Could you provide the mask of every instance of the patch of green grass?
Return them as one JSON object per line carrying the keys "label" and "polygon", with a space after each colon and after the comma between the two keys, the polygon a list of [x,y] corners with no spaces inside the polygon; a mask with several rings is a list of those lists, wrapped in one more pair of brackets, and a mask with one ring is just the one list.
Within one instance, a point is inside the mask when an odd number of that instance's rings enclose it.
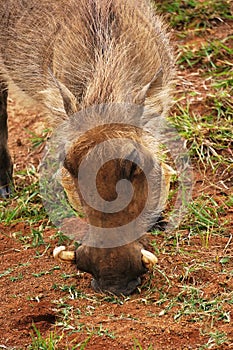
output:
{"label": "patch of green grass", "polygon": [[40,332],[33,323],[32,328],[33,326],[33,333],[31,334],[32,342],[30,346],[29,344],[28,350],[55,350],[59,348],[57,346],[61,337],[57,335],[53,332],[50,332],[49,336],[45,338],[43,338]]}
{"label": "patch of green grass", "polygon": [[[42,245],[46,246],[46,251],[47,251],[50,245],[50,244],[45,243],[43,235],[43,232],[46,226],[43,224],[42,223],[39,227],[35,228],[32,225],[29,230],[27,234],[24,230],[24,232],[20,231],[22,230],[14,232],[12,236],[16,239],[21,242],[25,249],[26,248],[34,248],[39,247]],[[37,250],[36,255],[37,253],[37,259],[40,255],[40,254]]]}
{"label": "patch of green grass", "polygon": [[100,302],[106,302],[114,304],[123,305],[126,301],[130,300],[130,297],[126,297],[122,295],[121,297],[119,296],[117,296],[113,294],[108,293],[110,294],[108,295],[103,296],[100,300]]}
{"label": "patch of green grass", "polygon": [[209,296],[205,295],[205,290],[209,288],[207,283],[200,286],[194,286],[191,284],[185,284],[183,280],[183,284],[180,284],[180,291],[174,295],[167,293],[161,299],[156,301],[156,304],[161,306],[161,311],[156,316],[162,317],[166,314],[172,315],[175,321],[179,322],[181,320],[188,322],[193,322],[197,323],[204,322],[209,322],[212,327],[220,322],[226,323],[230,324],[231,320],[232,293],[213,293]]}
{"label": "patch of green grass", "polygon": [[58,240],[57,241],[57,245],[61,245],[66,244],[72,241],[71,240],[68,236],[66,236],[62,231],[58,230],[57,230],[54,235],[54,239]]}
{"label": "patch of green grass", "polygon": [[[208,84],[206,88],[207,93],[205,98],[199,99],[199,95],[196,91],[192,91],[185,96],[180,98],[175,110],[170,120],[184,139],[191,155],[201,161],[204,166],[210,165],[215,172],[219,165],[230,166],[233,161],[231,152],[233,137],[232,123],[233,113],[233,103],[232,99],[233,87],[233,68],[232,62],[233,51],[232,47],[233,39],[232,35],[220,40],[213,40],[202,44],[198,50],[196,43],[180,47],[180,54],[178,59],[178,63],[181,69],[186,69],[189,67],[199,69],[199,73],[203,80],[203,85]],[[195,112],[196,106],[201,106],[200,112]]]}
{"label": "patch of green grass", "polygon": [[86,349],[86,347],[90,341],[93,335],[92,334],[86,338],[82,343],[78,343],[77,345],[73,346],[72,345],[72,349],[70,350],[74,350],[77,349],[82,350]]}
{"label": "patch of green grass", "polygon": [[95,334],[100,337],[105,336],[106,336],[112,339],[115,339],[116,337],[113,332],[110,332],[106,327],[105,329],[101,323],[98,327],[94,327],[92,331],[91,330],[91,334]]}
{"label": "patch of green grass", "polygon": [[[76,329],[71,332],[73,333],[82,332],[90,336],[96,335],[99,337],[107,336],[108,337],[112,339],[115,339],[115,335],[106,328],[105,329],[101,323],[99,326],[87,325],[83,323],[82,323],[77,324],[76,322],[75,328]],[[73,328],[72,326],[71,329]],[[66,326],[67,328],[67,325]]]}
{"label": "patch of green grass", "polygon": [[66,301],[60,299],[57,303],[58,305],[60,317],[59,321],[57,325],[65,328],[69,329],[69,327],[70,323],[74,321],[75,314],[79,315],[82,312],[78,309],[76,309],[75,308],[76,312],[74,311],[74,307],[69,305]]}
{"label": "patch of green grass", "polygon": [[[16,270],[22,267],[25,267],[30,265],[30,263],[22,263],[18,264],[18,265],[11,268],[9,268],[4,271],[0,273],[0,278],[2,278],[10,274]],[[13,281],[13,279],[17,279],[17,278],[17,277],[10,277],[10,280]],[[20,274],[19,272],[18,277],[22,275],[21,274],[21,272]],[[22,278],[18,278],[19,279],[20,279]]]}
{"label": "patch of green grass", "polygon": [[230,0],[207,0],[203,1],[193,0],[165,0],[161,1],[157,0],[154,0],[154,2],[159,11],[165,14],[172,26],[180,30],[184,30],[188,28],[194,28],[199,29],[216,26],[216,24],[226,19],[232,19],[232,16],[230,6]]}
{"label": "patch of green grass", "polygon": [[37,148],[41,146],[46,140],[48,138],[48,134],[52,132],[51,131],[50,129],[45,129],[43,130],[41,135],[39,135],[36,133],[30,130],[26,129],[26,131],[30,137],[29,139],[30,139],[33,148]]}
{"label": "patch of green grass", "polygon": [[67,279],[74,277],[77,275],[76,273],[72,274],[63,273],[62,272],[61,277],[66,280]]}
{"label": "patch of green grass", "polygon": [[45,243],[43,237],[43,233],[44,227],[43,225],[39,225],[41,226],[37,229],[33,228],[31,229],[32,235],[32,247],[37,247],[41,245],[44,245]]}
{"label": "patch of green grass", "polygon": [[216,76],[221,77],[221,74],[225,74],[228,72],[230,76],[230,80],[232,80],[232,66],[231,59],[233,52],[232,44],[233,40],[233,36],[231,35],[221,40],[217,39],[210,41],[204,42],[204,41],[200,44],[195,43],[179,46],[179,54],[177,60],[180,69],[188,68],[200,67],[206,70],[205,75],[209,72],[215,72]]}
{"label": "patch of green grass", "polygon": [[71,285],[66,284],[64,285],[55,285],[52,287],[56,290],[60,290],[63,292],[67,293],[69,299],[84,299],[96,305],[99,305],[104,302],[115,304],[122,305],[127,301],[130,300],[130,297],[120,296],[119,297],[115,295],[110,293],[106,295],[91,294],[87,294],[82,291],[77,289],[77,285],[75,285],[71,284]]}
{"label": "patch of green grass", "polygon": [[4,277],[12,272],[14,270],[11,268],[9,268],[7,269],[1,273],[0,274],[0,278]]}
{"label": "patch of green grass", "polygon": [[[82,322],[82,314],[90,316],[93,316],[95,311],[95,307],[91,306],[90,303],[91,300],[89,300],[89,303],[85,308],[92,311],[84,312],[80,309],[75,306],[71,306],[63,300],[62,303],[60,298],[58,306],[60,315],[59,320],[56,325],[58,327],[63,331],[69,331],[69,335],[77,333],[81,333],[89,336],[82,344],[84,344],[90,340],[93,335],[100,337],[105,336],[115,340],[115,334],[110,331],[106,328],[102,326],[104,325],[101,323],[97,325],[93,325],[92,323],[88,324]],[[82,345],[79,342],[78,346]],[[75,345],[73,349],[76,349]]]}
{"label": "patch of green grass", "polygon": [[11,282],[15,282],[23,279],[23,275],[24,274],[20,273],[16,276],[13,276],[9,278]]}
{"label": "patch of green grass", "polygon": [[[208,95],[207,100],[206,98],[206,103],[211,110],[210,119],[212,116],[213,122],[218,122],[216,132],[213,134],[209,136],[218,142],[220,141],[223,147],[227,145],[229,147],[233,139],[233,132],[229,125],[232,123],[233,115],[233,103],[231,100],[231,96],[229,91],[222,89],[220,90],[216,88],[214,92]],[[220,123],[221,121],[223,123],[222,128]]]}
{"label": "patch of green grass", "polygon": [[220,91],[218,90],[221,89],[221,91],[228,90],[226,91],[231,91],[233,87],[233,70],[229,64],[228,69],[227,69],[220,71],[220,68],[218,73],[216,70],[215,75],[215,80],[213,84],[212,83],[212,87],[216,89],[216,91]]}
{"label": "patch of green grass", "polygon": [[[217,289],[210,294],[209,292],[211,287],[212,282],[205,281],[205,276],[202,280],[202,273],[207,276],[212,273],[213,265],[213,261],[200,262],[193,260],[191,265],[189,259],[189,263],[185,266],[185,262],[180,268],[178,264],[172,272],[167,269],[163,272],[170,281],[169,285],[157,284],[156,274],[153,282],[156,287],[155,289],[151,288],[144,297],[139,300],[144,304],[149,305],[160,306],[160,311],[153,316],[158,317],[162,317],[165,315],[169,315],[177,321],[187,322],[210,323],[211,327],[220,322],[225,323],[231,323],[231,312],[233,301],[233,292],[227,289],[221,292]],[[225,256],[222,260],[223,265],[230,263],[230,258],[225,260]],[[223,274],[228,276],[229,272],[222,272]],[[171,254],[170,249],[169,248],[168,258]],[[223,286],[219,283],[220,288]],[[174,287],[176,290],[174,293]]]}
{"label": "patch of green grass", "polygon": [[233,205],[233,195],[230,195],[225,202],[225,205],[229,208],[231,208]]}
{"label": "patch of green grass", "polygon": [[180,229],[188,229],[189,233],[189,239],[194,236],[200,237],[203,246],[207,248],[210,238],[214,235],[227,235],[228,233],[225,228],[228,221],[226,220],[221,220],[220,218],[227,208],[226,208],[225,204],[219,205],[212,196],[203,195],[196,199],[192,201],[188,206],[188,212],[182,222]]}
{"label": "patch of green grass", "polygon": [[35,277],[40,277],[45,275],[52,274],[54,270],[60,270],[60,266],[55,266],[51,268],[47,271],[42,271],[37,273],[33,273],[31,274]]}
{"label": "patch of green grass", "polygon": [[[40,332],[33,323],[32,326],[34,331],[31,333],[32,343],[28,346],[27,350],[56,350],[62,348],[68,350],[74,350],[78,349],[82,350],[86,349],[87,346],[93,335],[96,334],[100,336],[106,335],[111,337],[113,335],[106,330],[104,330],[101,326],[94,332],[89,332],[89,331],[86,333],[90,333],[87,338],[83,341],[78,343],[79,344],[72,345],[75,341],[73,340],[70,342],[69,347],[62,345],[62,340],[64,335],[59,335],[54,331],[55,332],[50,332],[49,336],[45,337],[42,336]],[[101,333],[103,330],[103,334]],[[80,331],[82,328],[81,326]]]}
{"label": "patch of green grass", "polygon": [[220,346],[224,344],[226,345],[228,344],[228,340],[227,335],[223,332],[217,331],[215,332],[211,332],[208,334],[203,333],[204,336],[208,335],[209,337],[208,342],[197,349],[199,350],[212,349],[216,347],[216,346]]}
{"label": "patch of green grass", "polygon": [[87,295],[83,292],[76,289],[76,285],[63,285],[59,287],[60,290],[64,292],[68,292],[69,294],[69,298],[73,300],[74,299],[86,299],[90,300],[89,296]]}
{"label": "patch of green grass", "polygon": [[146,348],[143,348],[143,347],[138,340],[139,339],[134,339],[134,345],[132,349],[133,350],[154,350],[154,349],[152,345],[148,345],[150,346]]}
{"label": "patch of green grass", "polygon": [[10,224],[20,222],[25,222],[29,224],[34,224],[40,222],[46,218],[46,213],[41,200],[38,179],[38,175],[35,168],[31,168],[19,173],[15,175],[16,180],[20,177],[23,181],[22,188],[18,187],[13,195],[10,200],[4,201],[0,201],[0,220],[6,224]]}
{"label": "patch of green grass", "polygon": [[211,102],[212,106],[210,107],[212,111],[209,115],[200,115],[195,113],[188,102],[186,106],[180,103],[177,103],[176,110],[170,119],[171,123],[175,126],[180,134],[186,141],[186,145],[191,156],[198,158],[204,166],[208,164],[212,166],[213,170],[216,169],[216,165],[221,163],[230,164],[231,162],[228,154],[224,154],[223,149],[228,150],[231,145],[233,137],[232,127],[233,105],[231,105],[225,97],[222,100],[218,99],[218,95],[210,95]]}
{"label": "patch of green grass", "polygon": [[224,310],[223,306],[224,304],[225,308],[228,301],[229,296],[225,299],[223,295],[215,295],[211,298],[206,298],[202,290],[198,288],[192,286],[184,285],[180,293],[176,297],[176,303],[178,303],[179,307],[178,311],[175,313],[174,317],[175,321],[181,317],[185,317],[189,318],[193,322],[197,322],[205,318],[211,318],[212,324],[218,320],[221,320],[228,323],[230,322],[229,313]]}

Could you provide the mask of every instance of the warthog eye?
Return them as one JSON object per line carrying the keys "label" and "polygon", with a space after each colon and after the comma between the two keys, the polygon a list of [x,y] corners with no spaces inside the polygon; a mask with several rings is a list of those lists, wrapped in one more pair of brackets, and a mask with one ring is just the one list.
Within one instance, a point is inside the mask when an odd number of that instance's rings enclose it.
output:
{"label": "warthog eye", "polygon": [[137,165],[137,164],[128,160],[122,160],[121,165],[121,174],[122,178],[129,179],[127,180],[132,180],[135,175],[135,172],[138,171],[139,173],[140,169]]}
{"label": "warthog eye", "polygon": [[128,155],[127,155],[126,159],[122,159],[121,164],[121,176],[126,179],[131,180],[136,176],[146,171],[147,172],[151,170],[153,166],[154,162],[153,159],[147,150],[143,147],[141,147],[140,152],[135,148],[134,147]]}

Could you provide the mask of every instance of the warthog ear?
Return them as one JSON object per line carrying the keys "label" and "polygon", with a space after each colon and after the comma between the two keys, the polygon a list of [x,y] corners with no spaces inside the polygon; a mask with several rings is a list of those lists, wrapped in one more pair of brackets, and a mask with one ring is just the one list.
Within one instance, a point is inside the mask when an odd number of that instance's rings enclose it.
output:
{"label": "warthog ear", "polygon": [[65,110],[68,116],[69,116],[77,112],[76,98],[75,97],[69,89],[63,84],[59,81],[58,80],[59,89],[62,97]]}
{"label": "warthog ear", "polygon": [[147,98],[154,94],[155,91],[158,91],[162,89],[163,71],[161,67],[156,73],[151,81],[140,90],[136,96],[134,101],[135,103],[140,105],[144,103],[146,98]]}
{"label": "warthog ear", "polygon": [[75,97],[71,91],[60,81],[56,78],[51,70],[52,69],[49,69],[49,73],[54,83],[59,90],[62,98],[64,108],[67,115],[69,116],[77,112],[77,102]]}

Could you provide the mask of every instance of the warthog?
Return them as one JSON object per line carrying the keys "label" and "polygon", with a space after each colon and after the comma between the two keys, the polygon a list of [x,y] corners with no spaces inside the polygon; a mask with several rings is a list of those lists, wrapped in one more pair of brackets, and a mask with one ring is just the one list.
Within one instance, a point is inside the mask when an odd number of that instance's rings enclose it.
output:
{"label": "warthog", "polygon": [[[140,216],[148,196],[148,177],[154,180],[154,187],[149,199],[148,209],[142,220],[149,216],[149,223],[163,209],[167,195],[170,172],[159,160],[157,146],[148,133],[150,123],[156,124],[156,120],[167,113],[170,106],[173,74],[173,58],[166,29],[161,20],[147,0],[8,0],[0,0],[0,158],[0,193],[2,197],[9,197],[12,178],[12,163],[7,146],[7,95],[8,87],[14,86],[35,104],[48,116],[48,124],[54,128],[71,122],[71,126],[61,131],[64,157],[61,180],[70,201],[74,208],[82,206],[91,227],[89,241],[83,243],[75,252],[66,251],[64,247],[59,247],[54,250],[54,255],[57,259],[74,261],[79,269],[91,273],[94,277],[93,286],[96,290],[107,291],[117,294],[131,294],[140,282],[140,276],[158,260],[153,254],[144,249],[138,234],[134,237],[134,230],[131,225],[128,233],[123,227]],[[102,160],[107,153],[108,160],[98,171],[96,182],[97,190],[105,202],[100,209],[89,204],[80,188],[80,180],[88,192],[91,169],[79,180],[79,168],[94,146],[101,144],[104,146],[90,157],[91,164]],[[116,186],[121,179],[130,180],[134,193],[129,204],[123,209],[113,211],[105,209],[118,197]],[[107,245],[104,241],[106,237],[100,233],[112,229]],[[111,147],[105,150],[105,142],[114,140],[119,141]],[[80,112],[84,122],[89,125],[86,129],[78,123]],[[121,226],[123,231],[121,243],[114,244],[116,235],[118,243]],[[135,229],[142,230],[140,222],[135,221]],[[122,181],[121,193],[124,203],[124,185]],[[111,152],[119,155],[110,158]]]}

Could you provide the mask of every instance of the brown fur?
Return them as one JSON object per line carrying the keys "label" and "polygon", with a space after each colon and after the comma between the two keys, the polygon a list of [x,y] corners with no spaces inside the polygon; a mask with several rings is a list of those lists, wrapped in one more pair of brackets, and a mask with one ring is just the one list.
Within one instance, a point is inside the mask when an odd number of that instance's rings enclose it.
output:
{"label": "brown fur", "polygon": [[[160,19],[151,9],[148,1],[129,0],[125,1],[117,0],[59,0],[53,1],[43,0],[39,1],[29,0],[0,0],[0,16],[1,26],[0,43],[3,66],[1,70],[7,80],[12,80],[22,90],[43,105],[49,116],[51,124],[58,123],[57,118],[66,118],[65,103],[72,109],[80,109],[95,104],[115,102],[130,102],[137,101],[137,95],[153,78],[160,68],[162,68],[162,86],[152,85],[145,101],[146,108],[144,117],[153,114],[164,115],[170,105],[170,92],[173,73],[173,67],[172,54],[165,28]],[[72,106],[68,99],[64,102],[58,80],[62,83],[65,88],[64,96],[69,91],[69,97],[73,96],[77,107]]]}
{"label": "brown fur", "polygon": [[[62,181],[72,205],[78,209],[80,202],[85,210],[90,223],[96,226],[108,228],[118,226],[138,216],[143,208],[147,193],[147,184],[145,175],[133,161],[124,160],[123,156],[133,152],[137,145],[145,151],[144,163],[146,171],[159,179],[162,189],[161,193],[154,194],[150,200],[150,209],[152,213],[154,204],[162,210],[167,196],[170,170],[159,161],[157,145],[147,133],[143,133],[131,123],[135,116],[124,108],[116,111],[114,104],[136,104],[141,105],[140,126],[146,128],[158,116],[165,116],[171,104],[172,81],[174,76],[173,57],[166,29],[161,19],[157,16],[147,0],[78,0],[0,0],[0,78],[10,85],[15,85],[43,110],[48,117],[49,123],[55,128],[64,122],[71,120],[73,114],[95,105],[111,105],[104,115],[99,110],[86,116],[85,123],[90,131],[79,129],[64,129],[59,138],[65,139],[64,146],[67,152],[62,173]],[[86,157],[93,146],[107,140],[129,138],[129,144],[121,144],[121,159],[113,160],[107,163],[98,174],[97,187],[102,197],[109,202],[116,198],[115,186],[120,179],[125,178],[132,182],[135,192],[132,202],[120,213],[106,214],[97,211],[87,205],[80,194],[77,176],[80,162]],[[122,248],[101,250],[83,246],[77,253],[78,258],[77,263],[83,269],[93,274],[96,279],[95,287],[117,293],[121,292],[130,293],[138,284],[138,277],[144,270],[140,257],[140,248],[137,243]],[[80,263],[82,250],[88,258],[88,263]],[[113,117],[116,113],[120,114],[122,125],[117,123]],[[0,158],[0,170],[3,162]],[[2,145],[7,148],[6,141]]]}

